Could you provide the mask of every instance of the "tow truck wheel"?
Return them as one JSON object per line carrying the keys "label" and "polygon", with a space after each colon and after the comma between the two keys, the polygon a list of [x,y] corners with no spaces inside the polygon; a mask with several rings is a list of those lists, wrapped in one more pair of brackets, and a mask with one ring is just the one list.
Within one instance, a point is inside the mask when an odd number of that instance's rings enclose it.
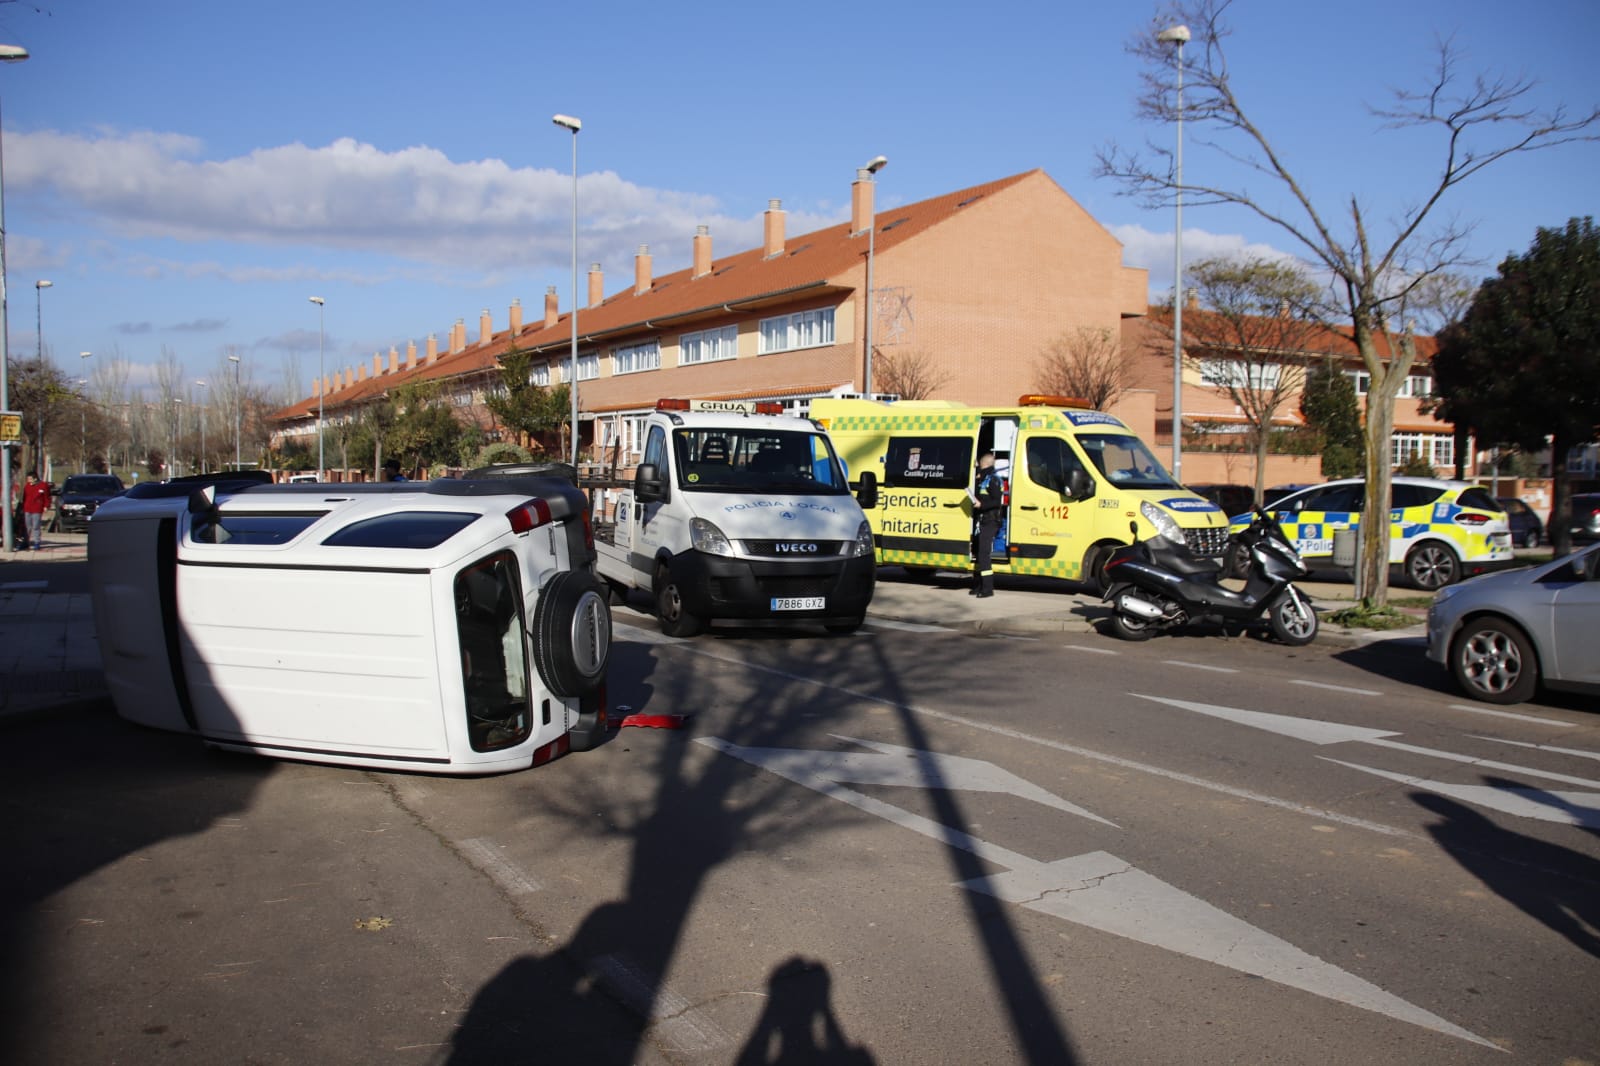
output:
{"label": "tow truck wheel", "polygon": [[535,665],[547,688],[558,697],[567,698],[592,692],[604,682],[612,635],[610,614],[605,587],[596,577],[580,571],[563,571],[554,575],[541,591],[530,627]]}
{"label": "tow truck wheel", "polygon": [[655,574],[654,589],[659,627],[665,635],[676,637],[690,637],[696,635],[703,626],[702,620],[687,608],[680,588],[672,579],[665,564],[658,566]]}

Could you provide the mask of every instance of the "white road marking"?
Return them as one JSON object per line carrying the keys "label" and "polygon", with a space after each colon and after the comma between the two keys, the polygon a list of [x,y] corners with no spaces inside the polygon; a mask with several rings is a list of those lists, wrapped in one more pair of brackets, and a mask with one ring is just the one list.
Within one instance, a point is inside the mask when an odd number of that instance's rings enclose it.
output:
{"label": "white road marking", "polygon": [[1113,656],[1119,655],[1121,653],[1115,649],[1069,644],[1061,645],[1062,650],[1076,651]]}
{"label": "white road marking", "polygon": [[1338,723],[1194,702],[1170,698],[1131,693],[1135,697],[1202,714],[1320,745],[1367,741],[1402,735],[1396,732],[1346,725]]}
{"label": "white road marking", "polygon": [[1482,715],[1498,717],[1550,726],[1560,728],[1570,728],[1578,723],[1556,721],[1532,715],[1493,710],[1481,707],[1456,703],[1450,703],[1448,708]]}
{"label": "white road marking", "polygon": [[1377,739],[1370,742],[1376,745],[1402,751],[1485,768],[1517,773],[1593,788],[1600,789],[1600,782],[1580,777],[1541,770],[1534,768],[1401,743],[1389,740]]}
{"label": "white road marking", "polygon": [[[1005,872],[963,882],[961,886],[1074,923],[1249,974],[1485,1046],[1495,1045],[1440,1017],[1427,1012],[1105,852],[1098,851],[1049,862],[1040,861],[840,785],[842,780],[884,783],[880,775],[887,770],[894,784],[1010,791],[1010,786],[994,789],[989,771],[1011,776],[987,764],[882,744],[870,744],[881,751],[905,753],[887,763],[883,754],[852,761],[855,753],[743,747],[714,737],[702,737],[698,742],[919,834],[1008,868]],[[1066,810],[1072,806],[1051,795],[1051,806]]]}
{"label": "white road marking", "polygon": [[1576,749],[1550,745],[1536,744],[1499,738],[1470,735],[1475,739],[1491,742],[1586,758],[1600,760],[1600,752]]}
{"label": "white road marking", "polygon": [[729,1043],[729,1036],[700,1011],[691,1010],[688,1000],[654,981],[637,963],[624,956],[615,954],[596,957],[588,966],[595,977],[621,1001],[636,1013],[651,1020],[651,1030],[672,1050],[683,1052],[704,1052]]}
{"label": "white road marking", "polygon": [[1600,829],[1600,793],[1549,791],[1527,788],[1504,788],[1493,786],[1444,783],[1378,769],[1321,756],[1326,761],[1431,792],[1521,817],[1584,828]]}
{"label": "white road marking", "polygon": [[1179,660],[1162,660],[1168,665],[1213,672],[1230,674],[1239,672],[1237,669]]}
{"label": "white road marking", "polygon": [[1291,680],[1290,684],[1350,694],[1374,696],[1383,694],[1376,690],[1370,690],[1305,680]]}
{"label": "white road marking", "polygon": [[502,855],[499,846],[487,838],[472,838],[457,842],[457,847],[500,887],[511,894],[525,894],[538,891],[542,886]]}
{"label": "white road marking", "polygon": [[906,622],[890,619],[873,617],[869,615],[866,620],[865,624],[872,627],[913,632],[940,632],[955,633],[959,631],[950,627]]}

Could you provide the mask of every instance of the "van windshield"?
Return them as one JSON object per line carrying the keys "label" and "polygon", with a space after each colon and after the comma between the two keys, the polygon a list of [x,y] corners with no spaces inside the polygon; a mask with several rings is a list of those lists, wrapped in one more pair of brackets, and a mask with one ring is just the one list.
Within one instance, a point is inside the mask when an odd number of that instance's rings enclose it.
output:
{"label": "van windshield", "polygon": [[820,433],[736,426],[730,427],[679,429],[672,434],[679,486],[688,491],[704,491],[754,493],[778,491],[823,495],[847,495],[849,490],[844,473],[827,437]]}
{"label": "van windshield", "polygon": [[1150,451],[1141,439],[1130,434],[1080,434],[1075,439],[1104,478],[1116,487],[1143,489],[1176,489],[1181,488]]}

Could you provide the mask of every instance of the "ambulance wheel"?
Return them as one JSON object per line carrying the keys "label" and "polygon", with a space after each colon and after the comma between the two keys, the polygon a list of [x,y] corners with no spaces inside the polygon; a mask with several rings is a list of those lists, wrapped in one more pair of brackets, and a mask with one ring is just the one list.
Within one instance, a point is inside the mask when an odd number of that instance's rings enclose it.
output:
{"label": "ambulance wheel", "polygon": [[660,629],[666,635],[674,637],[693,637],[703,628],[703,621],[689,610],[685,603],[680,587],[672,579],[668,569],[664,564],[657,567],[654,582],[654,592]]}
{"label": "ambulance wheel", "polygon": [[1431,592],[1458,581],[1460,574],[1460,564],[1455,554],[1449,547],[1437,542],[1424,542],[1413,547],[1405,556],[1405,573],[1409,580],[1420,589]]}
{"label": "ambulance wheel", "polygon": [[1081,572],[1080,583],[1097,595],[1103,595],[1108,586],[1105,571],[1105,563],[1112,551],[1110,547],[1102,545],[1091,548],[1085,555]]}
{"label": "ambulance wheel", "polygon": [[564,571],[556,574],[541,590],[530,627],[535,664],[541,678],[552,694],[562,698],[580,696],[593,691],[603,683],[607,669],[612,633],[606,590],[598,578],[580,571]]}
{"label": "ambulance wheel", "polygon": [[864,624],[864,615],[843,621],[828,622],[823,625],[827,633],[837,635],[848,635],[857,631]]}

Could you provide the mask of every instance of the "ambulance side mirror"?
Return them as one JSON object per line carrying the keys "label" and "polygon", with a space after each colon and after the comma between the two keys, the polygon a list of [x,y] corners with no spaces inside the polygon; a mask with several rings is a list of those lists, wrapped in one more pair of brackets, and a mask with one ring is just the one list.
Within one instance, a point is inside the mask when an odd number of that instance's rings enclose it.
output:
{"label": "ambulance side mirror", "polygon": [[1090,498],[1094,495],[1094,482],[1083,468],[1073,468],[1068,477],[1067,492],[1071,500],[1078,501]]}
{"label": "ambulance side mirror", "polygon": [[641,464],[636,470],[634,482],[634,494],[637,501],[642,503],[668,500],[668,495],[665,483],[661,477],[657,464]]}
{"label": "ambulance side mirror", "polygon": [[878,503],[878,487],[875,473],[866,471],[861,474],[858,484],[857,500],[862,509],[874,509]]}

